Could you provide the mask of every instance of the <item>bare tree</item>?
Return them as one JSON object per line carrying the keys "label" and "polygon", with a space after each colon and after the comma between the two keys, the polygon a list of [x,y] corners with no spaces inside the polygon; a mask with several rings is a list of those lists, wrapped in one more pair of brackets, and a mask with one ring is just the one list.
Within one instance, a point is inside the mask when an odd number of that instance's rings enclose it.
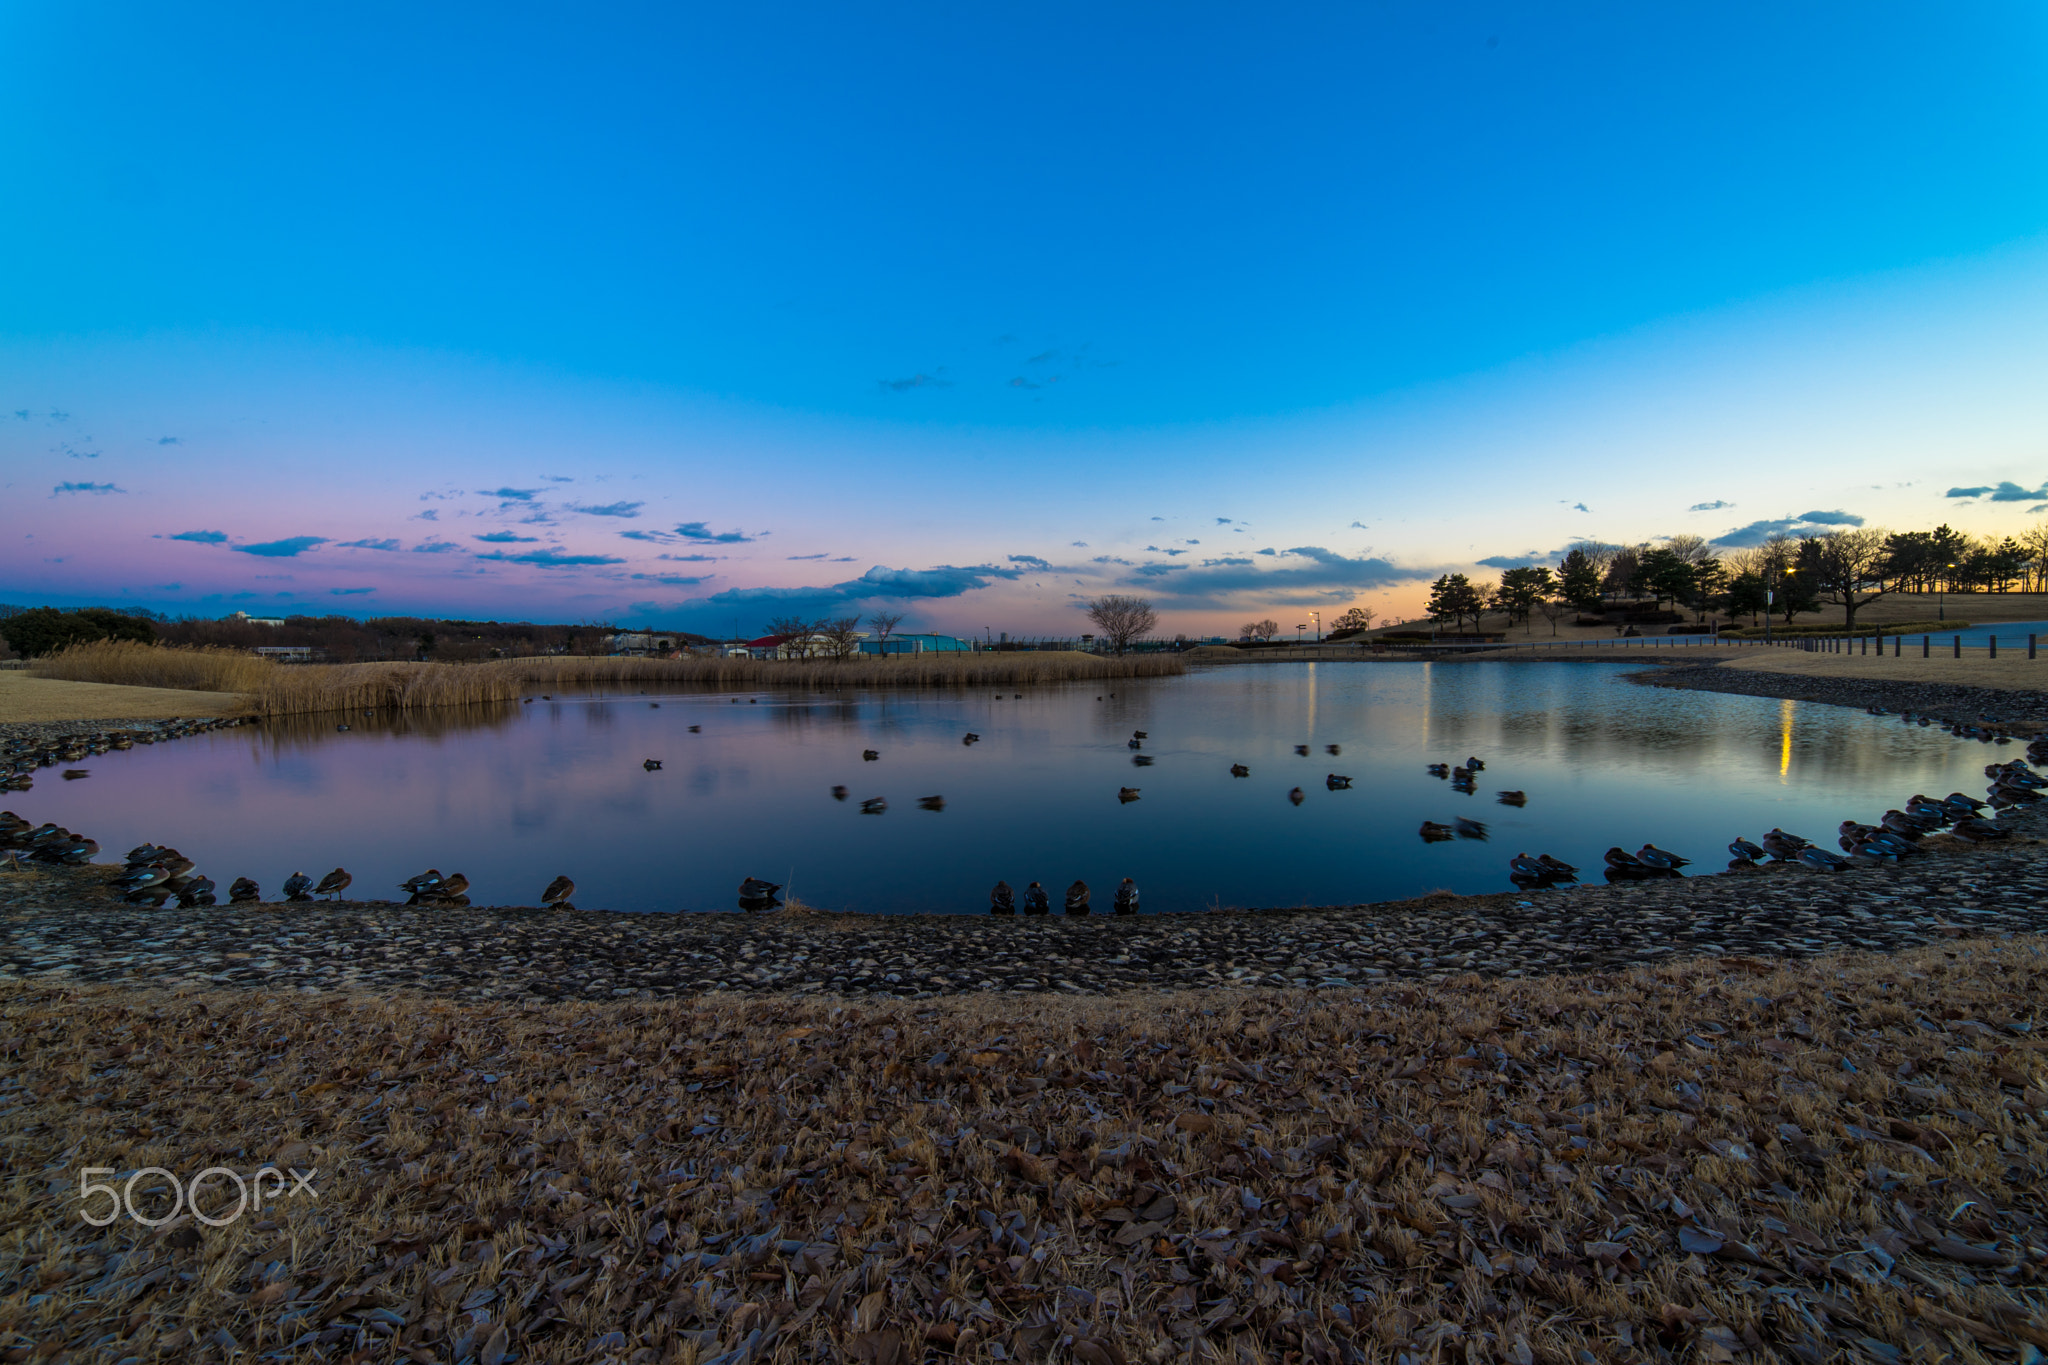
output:
{"label": "bare tree", "polygon": [[1111,594],[1092,600],[1087,607],[1088,615],[1114,653],[1123,654],[1133,641],[1152,631],[1157,626],[1157,615],[1147,599]]}
{"label": "bare tree", "polygon": [[1361,632],[1370,630],[1376,615],[1375,609],[1370,606],[1360,605],[1351,608],[1337,618],[1332,624],[1333,635],[1338,631],[1346,631]]}
{"label": "bare tree", "polygon": [[768,623],[768,635],[783,637],[783,650],[788,655],[796,657],[809,657],[817,646],[816,637],[823,628],[823,623],[798,616],[786,616],[771,619]]}
{"label": "bare tree", "polygon": [[829,619],[821,623],[820,632],[823,636],[827,647],[835,659],[844,660],[858,653],[860,617],[856,615]]}
{"label": "bare tree", "polygon": [[1271,639],[1278,633],[1279,625],[1273,620],[1269,618],[1259,621],[1246,623],[1241,628],[1241,636],[1246,639],[1262,641]]}
{"label": "bare tree", "polygon": [[1897,582],[1886,578],[1889,565],[1888,532],[1868,527],[1831,532],[1801,542],[1798,555],[1801,572],[1811,572],[1814,588],[1828,601],[1844,607],[1846,632],[1854,632],[1856,611],[1890,592]]}
{"label": "bare tree", "polygon": [[1536,608],[1552,625],[1554,637],[1558,634],[1558,624],[1563,615],[1574,610],[1571,604],[1556,596],[1547,596],[1536,602]]}
{"label": "bare tree", "polygon": [[889,636],[904,619],[904,613],[873,612],[867,617],[870,629],[879,643],[879,653],[886,655],[886,645]]}

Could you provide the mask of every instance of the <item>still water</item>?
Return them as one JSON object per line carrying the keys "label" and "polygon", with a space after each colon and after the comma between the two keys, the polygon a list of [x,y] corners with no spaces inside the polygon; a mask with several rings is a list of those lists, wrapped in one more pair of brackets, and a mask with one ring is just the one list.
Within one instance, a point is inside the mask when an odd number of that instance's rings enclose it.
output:
{"label": "still water", "polygon": [[[1597,878],[1604,849],[1654,843],[1719,871],[1729,839],[1779,826],[1829,845],[1841,818],[1873,819],[1914,792],[1982,791],[1982,765],[2015,753],[1840,707],[1642,687],[1618,677],[1629,666],[1555,663],[1417,665],[1303,663],[1220,666],[1166,679],[973,692],[596,694],[403,720],[300,718],[91,758],[89,779],[65,781],[49,768],[11,804],[32,821],[54,820],[98,839],[110,858],[145,840],[176,846],[219,883],[252,875],[273,898],[288,873],[350,869],[353,898],[402,898],[396,883],[429,867],[470,876],[475,903],[532,904],[557,873],[575,878],[579,906],[632,911],[731,910],[743,876],[784,883],[811,905],[868,912],[985,911],[993,882],[1044,882],[1056,907],[1068,882],[1087,880],[1102,913],[1119,878],[1135,877],[1147,912],[1359,902],[1450,890],[1506,891],[1511,854],[1550,852]],[[1488,838],[1424,844],[1418,826],[1465,817],[1485,823]],[[1487,764],[1470,796],[1425,769],[1474,756]],[[1521,809],[1496,802],[1503,788],[1527,792]],[[1328,790],[1328,773],[1351,776],[1351,790]],[[886,799],[884,814],[861,813],[869,797]]]}

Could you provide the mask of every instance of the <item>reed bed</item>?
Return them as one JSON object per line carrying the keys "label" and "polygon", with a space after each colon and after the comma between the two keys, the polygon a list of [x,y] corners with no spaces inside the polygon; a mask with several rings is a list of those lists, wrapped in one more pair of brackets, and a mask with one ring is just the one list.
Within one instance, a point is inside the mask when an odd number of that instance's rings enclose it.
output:
{"label": "reed bed", "polygon": [[254,713],[269,716],[352,710],[405,710],[509,702],[553,687],[621,685],[812,690],[847,688],[961,688],[1010,686],[1180,675],[1188,665],[1178,654],[1102,657],[1078,652],[926,654],[843,661],[819,660],[773,661],[735,658],[660,659],[571,656],[518,658],[470,664],[395,662],[319,665],[282,665],[234,651],[102,642],[67,649],[35,664],[41,677],[242,693]]}
{"label": "reed bed", "polygon": [[185,690],[246,693],[256,691],[277,666],[268,660],[240,650],[218,647],[174,648],[129,641],[104,640],[72,645],[32,664],[34,674],[49,679]]}

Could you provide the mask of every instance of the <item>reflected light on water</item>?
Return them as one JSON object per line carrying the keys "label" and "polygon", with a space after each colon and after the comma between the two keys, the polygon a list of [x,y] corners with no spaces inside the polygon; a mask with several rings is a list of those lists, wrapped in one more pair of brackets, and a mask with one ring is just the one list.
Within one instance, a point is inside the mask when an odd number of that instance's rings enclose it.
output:
{"label": "reflected light on water", "polygon": [[[1366,902],[1426,893],[1507,891],[1510,856],[1545,853],[1596,871],[1605,848],[1656,843],[1711,867],[1712,850],[1775,825],[1820,841],[1845,817],[1872,819],[1911,792],[1970,788],[1985,758],[1978,745],[1845,708],[1638,686],[1620,678],[1632,665],[1521,663],[1443,665],[1262,663],[1203,668],[1184,677],[991,692],[872,693],[853,688],[792,693],[557,694],[530,704],[388,716],[304,717],[93,758],[90,781],[64,782],[49,768],[9,803],[34,824],[50,819],[98,839],[111,858],[146,841],[176,846],[219,883],[250,875],[273,895],[288,874],[347,867],[362,898],[400,898],[397,883],[430,867],[468,874],[478,904],[532,904],[555,875],[571,876],[581,906],[635,911],[732,910],[743,877],[795,884],[806,902],[831,910],[985,912],[992,883],[1091,884],[1100,903],[1124,875],[1137,880],[1147,911]],[[1419,826],[1464,818],[1487,825],[1488,837],[1424,843]],[[1478,755],[1487,768],[1462,792],[1425,769]],[[1497,803],[1501,789],[1526,791],[1526,807]],[[1354,778],[1348,790],[1325,786],[1333,768]],[[863,799],[884,797],[886,813],[862,814]]]}

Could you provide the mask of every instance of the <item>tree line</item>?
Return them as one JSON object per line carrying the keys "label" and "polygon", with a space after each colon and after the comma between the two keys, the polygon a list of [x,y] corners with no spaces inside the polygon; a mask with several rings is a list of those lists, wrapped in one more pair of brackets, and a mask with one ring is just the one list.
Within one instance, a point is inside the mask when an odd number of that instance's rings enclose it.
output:
{"label": "tree line", "polygon": [[1791,624],[1799,614],[1819,611],[1823,603],[1842,607],[1849,630],[1859,609],[1892,592],[1995,592],[2048,590],[2048,522],[2015,537],[1974,537],[1944,525],[1932,531],[1892,532],[1877,528],[1851,528],[1803,537],[1783,535],[1717,555],[1704,538],[1684,534],[1629,546],[1582,540],[1569,548],[1556,567],[1537,565],[1507,569],[1496,584],[1480,583],[1463,574],[1442,575],[1432,585],[1426,608],[1431,620],[1460,630],[1468,619],[1476,631],[1486,614],[1504,615],[1511,626],[1541,612],[1555,628],[1566,612],[1602,613],[1619,600],[1652,601],[1656,607],[1692,611],[1702,623],[1712,610],[1757,621],[1767,610]]}

